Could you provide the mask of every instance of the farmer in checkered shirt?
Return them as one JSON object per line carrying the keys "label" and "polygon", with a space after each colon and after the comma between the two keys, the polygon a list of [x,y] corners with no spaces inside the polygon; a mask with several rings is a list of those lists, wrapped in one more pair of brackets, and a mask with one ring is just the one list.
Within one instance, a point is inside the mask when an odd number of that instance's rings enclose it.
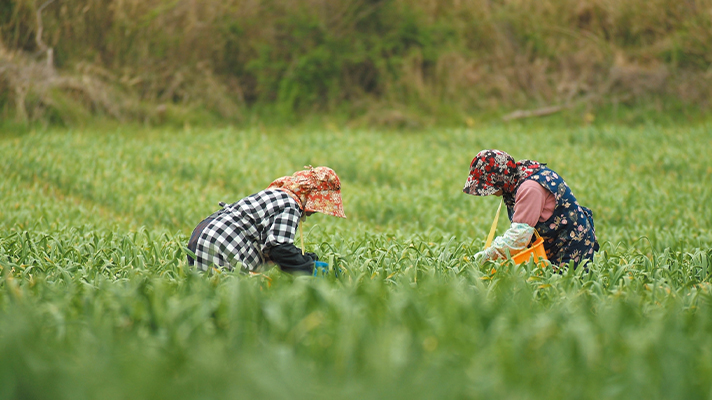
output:
{"label": "farmer in checkered shirt", "polygon": [[305,253],[294,245],[295,234],[301,218],[317,212],[338,217],[345,218],[340,190],[340,180],[334,171],[327,167],[310,168],[275,180],[266,189],[228,205],[221,203],[222,208],[201,222],[194,230],[189,241],[188,248],[195,254],[195,258],[188,256],[188,263],[204,271],[212,267],[224,268],[231,270],[238,268],[243,271],[256,272],[266,269],[264,264],[271,263],[279,265],[282,271],[293,273],[312,273],[318,256],[313,253]]}

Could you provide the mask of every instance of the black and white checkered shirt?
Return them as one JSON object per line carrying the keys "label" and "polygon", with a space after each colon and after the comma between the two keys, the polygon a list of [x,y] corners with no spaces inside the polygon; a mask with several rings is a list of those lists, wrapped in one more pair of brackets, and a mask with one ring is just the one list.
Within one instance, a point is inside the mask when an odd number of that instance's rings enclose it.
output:
{"label": "black and white checkered shirt", "polygon": [[240,268],[251,271],[257,270],[265,261],[264,253],[269,248],[282,244],[293,243],[296,231],[302,211],[296,201],[283,191],[275,189],[266,189],[225,207],[213,215],[214,219],[205,228],[198,239],[195,253],[197,268],[206,271],[213,265],[231,269]]}

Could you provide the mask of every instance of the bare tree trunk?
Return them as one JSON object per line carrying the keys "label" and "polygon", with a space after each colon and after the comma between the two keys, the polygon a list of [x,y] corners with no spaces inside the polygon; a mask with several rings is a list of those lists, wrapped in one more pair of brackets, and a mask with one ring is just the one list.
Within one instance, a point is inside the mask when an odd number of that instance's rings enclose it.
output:
{"label": "bare tree trunk", "polygon": [[21,123],[27,123],[29,119],[27,111],[25,104],[25,98],[27,94],[27,88],[21,85],[16,86],[15,91],[16,120],[16,122]]}
{"label": "bare tree trunk", "polygon": [[43,26],[41,14],[44,9],[56,0],[48,0],[40,6],[36,12],[37,22],[38,27],[35,39],[40,51],[46,53],[47,57],[47,65],[50,69],[53,68],[53,49],[47,46],[42,40]]}

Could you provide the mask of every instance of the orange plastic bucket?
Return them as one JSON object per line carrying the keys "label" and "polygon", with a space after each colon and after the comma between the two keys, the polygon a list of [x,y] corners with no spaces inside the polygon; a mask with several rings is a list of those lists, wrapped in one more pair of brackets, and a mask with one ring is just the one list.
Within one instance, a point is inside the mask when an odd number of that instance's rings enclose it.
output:
{"label": "orange plastic bucket", "polygon": [[535,229],[535,232],[537,239],[532,243],[530,247],[512,256],[512,260],[513,260],[515,264],[521,264],[529,261],[533,257],[536,264],[540,266],[544,261],[548,261],[544,247],[544,241]]}

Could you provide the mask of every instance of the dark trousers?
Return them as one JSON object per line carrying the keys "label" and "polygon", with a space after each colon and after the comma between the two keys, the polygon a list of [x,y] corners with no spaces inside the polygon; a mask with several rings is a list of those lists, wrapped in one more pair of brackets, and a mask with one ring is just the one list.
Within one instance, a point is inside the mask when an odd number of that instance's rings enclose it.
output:
{"label": "dark trousers", "polygon": [[[205,229],[212,220],[214,220],[217,213],[216,213],[202,220],[198,225],[193,231],[190,238],[187,246],[190,251],[195,254],[197,247],[197,242],[204,229]],[[194,258],[188,253],[187,259],[190,266],[194,266],[195,262]]]}

